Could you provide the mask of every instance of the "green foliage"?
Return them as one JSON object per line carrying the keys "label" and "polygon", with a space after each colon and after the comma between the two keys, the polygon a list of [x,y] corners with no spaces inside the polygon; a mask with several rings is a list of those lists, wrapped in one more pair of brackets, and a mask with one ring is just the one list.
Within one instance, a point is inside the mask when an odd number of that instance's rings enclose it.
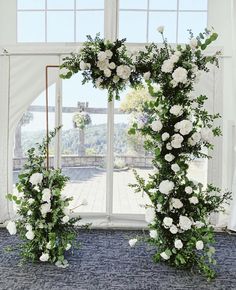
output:
{"label": "green foliage", "polygon": [[176,49],[172,48],[163,37],[164,45],[160,47],[155,44],[148,45],[145,51],[141,52],[137,58],[136,71],[143,75],[148,72],[149,77],[147,84],[152,100],[146,100],[141,109],[143,116],[134,122],[129,131],[130,134],[141,134],[146,139],[145,149],[154,153],[153,165],[156,170],[155,174],[149,175],[147,182],[135,172],[137,183],[132,185],[136,192],[145,192],[150,198],[152,205],[147,207],[147,219],[150,229],[150,237],[146,240],[157,247],[157,251],[154,257],[154,262],[165,261],[169,264],[178,268],[184,268],[191,269],[195,266],[210,279],[214,277],[216,272],[210,267],[216,263],[212,256],[214,252],[211,246],[214,242],[213,228],[208,222],[209,215],[213,212],[223,211],[225,203],[232,197],[230,192],[221,193],[220,189],[210,184],[204,189],[202,184],[187,178],[188,162],[196,158],[211,158],[202,152],[202,147],[213,149],[212,141],[215,136],[221,136],[221,129],[213,123],[219,118],[219,114],[211,114],[203,107],[207,97],[203,95],[196,98],[190,98],[190,93],[193,89],[201,71],[209,72],[208,63],[218,65],[218,53],[212,56],[205,56],[202,51],[217,38],[217,34],[206,30],[195,39],[190,31],[191,42],[183,47],[178,45]]}
{"label": "green foliage", "polygon": [[98,33],[94,39],[90,36],[87,36],[87,39],[79,53],[72,53],[71,56],[64,58],[64,61],[60,68],[67,72],[61,72],[60,78],[69,79],[72,75],[82,71],[83,80],[83,84],[91,81],[96,88],[107,89],[109,97],[108,100],[110,101],[114,98],[119,99],[119,95],[120,91],[124,90],[128,82],[133,86],[137,86],[140,82],[140,80],[134,69],[133,64],[132,56],[127,50],[125,44],[124,46],[125,39],[117,40],[113,42],[100,38]]}
{"label": "green foliage", "polygon": [[19,175],[19,181],[16,185],[19,195],[7,194],[6,198],[11,201],[15,202],[18,207],[17,214],[20,218],[15,222],[18,235],[24,241],[21,245],[21,253],[23,260],[40,261],[48,261],[62,267],[68,266],[64,256],[65,251],[75,244],[76,233],[74,225],[80,218],[70,218],[68,206],[72,198],[67,197],[63,197],[61,193],[69,177],[64,176],[59,169],[46,169],[45,162],[47,146],[55,136],[59,128],[49,133],[49,138],[45,138],[41,144],[37,144],[37,148],[32,148],[28,150],[28,157],[23,169]]}

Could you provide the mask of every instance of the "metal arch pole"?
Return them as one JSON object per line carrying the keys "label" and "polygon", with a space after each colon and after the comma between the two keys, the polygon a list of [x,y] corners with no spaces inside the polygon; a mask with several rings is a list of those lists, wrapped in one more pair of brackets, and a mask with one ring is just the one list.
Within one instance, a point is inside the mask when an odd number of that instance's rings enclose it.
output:
{"label": "metal arch pole", "polygon": [[46,152],[46,167],[48,171],[49,169],[49,142],[48,144],[49,136],[49,112],[48,107],[49,109],[48,100],[48,72],[49,68],[59,68],[59,65],[47,65],[45,68],[45,75],[46,95],[45,99],[46,113],[46,139],[47,143]]}

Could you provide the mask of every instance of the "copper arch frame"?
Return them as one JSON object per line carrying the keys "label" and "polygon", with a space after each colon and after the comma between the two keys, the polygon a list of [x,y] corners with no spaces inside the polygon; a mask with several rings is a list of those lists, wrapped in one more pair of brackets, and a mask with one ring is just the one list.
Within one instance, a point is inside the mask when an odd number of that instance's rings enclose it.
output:
{"label": "copper arch frame", "polygon": [[48,101],[48,72],[49,68],[58,68],[61,66],[57,65],[47,65],[45,68],[45,77],[46,95],[45,101],[46,111],[46,138],[47,142],[46,155],[46,165],[47,171],[49,168],[49,145],[48,141],[49,137],[49,117],[48,106],[49,108]]}

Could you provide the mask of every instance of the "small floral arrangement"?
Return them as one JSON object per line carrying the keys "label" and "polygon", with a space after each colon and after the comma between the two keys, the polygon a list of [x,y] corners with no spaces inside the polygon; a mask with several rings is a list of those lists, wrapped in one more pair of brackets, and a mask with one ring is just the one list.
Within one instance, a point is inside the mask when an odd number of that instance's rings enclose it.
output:
{"label": "small floral arrangement", "polygon": [[44,140],[42,145],[38,145],[38,150],[32,148],[28,150],[28,159],[24,166],[23,170],[19,175],[19,180],[16,186],[20,195],[8,194],[7,197],[10,201],[14,201],[18,208],[17,213],[19,217],[16,221],[8,221],[7,228],[10,234],[14,235],[18,233],[20,237],[24,242],[21,246],[21,255],[24,260],[38,261],[55,263],[59,267],[67,267],[68,263],[64,256],[66,251],[70,250],[73,245],[76,246],[75,239],[77,235],[74,226],[76,222],[81,218],[70,218],[70,211],[68,207],[72,198],[62,196],[62,190],[69,178],[64,176],[59,169],[45,169],[45,161],[47,145],[56,134],[58,129],[56,129],[50,133],[49,138]]}
{"label": "small floral arrangement", "polygon": [[75,114],[74,113],[73,120],[74,128],[84,129],[86,126],[91,124],[91,118],[89,114],[85,112],[79,112]]}
{"label": "small floral arrangement", "polygon": [[125,39],[119,40],[112,42],[108,40],[101,39],[98,33],[94,39],[90,36],[87,36],[87,40],[83,45],[82,49],[77,53],[72,53],[70,57],[64,58],[64,62],[61,66],[61,68],[67,71],[59,76],[65,79],[69,78],[74,74],[82,70],[83,84],[91,80],[95,88],[106,89],[108,90],[109,97],[109,101],[111,101],[115,95],[115,99],[119,99],[119,92],[125,89],[128,84],[135,86],[139,84],[139,80],[137,76],[133,62],[134,57],[132,53],[128,52],[126,46],[124,45]]}
{"label": "small floral arrangement", "polygon": [[[142,109],[142,115],[136,119],[129,131],[130,134],[140,133],[146,138],[145,149],[154,153],[153,165],[155,170],[146,181],[135,172],[137,184],[130,185],[138,191],[144,192],[150,197],[151,205],[146,206],[146,220],[149,224],[150,236],[147,240],[158,249],[154,257],[155,262],[164,261],[178,268],[192,268],[196,265],[208,278],[213,278],[216,272],[209,266],[217,262],[212,258],[215,251],[212,245],[214,241],[213,227],[209,223],[208,218],[210,213],[223,210],[222,204],[231,198],[231,192],[220,194],[220,189],[209,183],[205,189],[198,181],[189,179],[187,175],[189,162],[195,158],[210,158],[210,156],[202,152],[203,147],[213,149],[213,138],[222,134],[220,128],[214,125],[215,119],[220,118],[219,114],[209,114],[204,107],[207,96],[190,97],[190,93],[201,73],[209,71],[208,64],[218,64],[217,57],[219,53],[211,56],[205,56],[202,51],[213,41],[217,38],[217,34],[207,29],[196,38],[190,33],[190,42],[184,46],[178,45],[175,49],[169,46],[163,35],[163,28],[158,31],[162,34],[164,45],[160,48],[154,44],[146,47],[146,51],[140,53],[137,59],[137,71],[142,74],[147,83],[152,100],[145,102]],[[138,239],[132,239],[129,246],[134,246]]]}

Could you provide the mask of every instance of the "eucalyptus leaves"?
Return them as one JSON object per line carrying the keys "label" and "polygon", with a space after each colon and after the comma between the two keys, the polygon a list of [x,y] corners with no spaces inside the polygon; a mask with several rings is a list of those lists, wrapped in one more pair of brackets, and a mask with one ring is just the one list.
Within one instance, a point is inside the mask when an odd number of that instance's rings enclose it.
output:
{"label": "eucalyptus leaves", "polygon": [[112,42],[108,40],[101,39],[98,34],[94,39],[90,36],[87,36],[88,39],[78,53],[72,53],[70,57],[64,58],[64,62],[61,66],[65,71],[60,74],[61,78],[67,79],[77,72],[82,71],[83,80],[83,84],[91,80],[95,88],[104,89],[108,89],[109,101],[111,101],[114,97],[119,100],[119,92],[125,89],[128,85],[135,86],[139,83],[133,62],[134,56],[129,52],[124,44],[125,39],[119,40]]}
{"label": "eucalyptus leaves", "polygon": [[[208,97],[202,95],[195,98],[189,96],[201,74],[209,71],[208,65],[209,63],[218,65],[217,54],[210,56],[205,56],[202,51],[213,41],[217,38],[217,33],[206,30],[195,39],[190,31],[191,42],[184,46],[178,45],[175,49],[171,47],[163,36],[163,46],[159,47],[154,44],[147,46],[145,51],[139,53],[136,64],[136,71],[144,75],[152,101],[146,101],[142,108],[143,118],[133,123],[130,134],[141,133],[146,139],[144,147],[154,153],[153,164],[156,172],[146,181],[135,172],[137,184],[131,185],[138,191],[144,192],[150,197],[151,205],[146,208],[146,219],[149,224],[150,232],[149,242],[157,247],[157,251],[154,257],[155,262],[164,261],[178,268],[191,268],[196,265],[208,278],[213,278],[215,274],[210,265],[215,263],[213,257],[214,249],[211,245],[214,241],[213,227],[209,224],[208,219],[210,213],[222,210],[222,203],[230,198],[230,192],[221,194],[220,189],[210,184],[204,189],[202,184],[187,178],[188,163],[195,158],[210,158],[207,154],[201,152],[203,147],[213,149],[212,143],[214,136],[219,136],[221,132],[220,128],[214,126],[214,120],[219,118],[219,114],[209,114],[204,108],[204,103]],[[129,244],[133,247],[137,240],[133,239]],[[163,28],[158,31],[163,34]]]}
{"label": "eucalyptus leaves", "polygon": [[57,129],[55,129],[50,135],[48,140],[43,141],[42,145],[38,145],[38,150],[31,148],[28,152],[28,157],[23,170],[19,176],[19,180],[16,187],[20,195],[7,194],[7,198],[15,202],[18,208],[17,213],[19,217],[16,221],[8,221],[7,228],[11,235],[18,234],[23,241],[21,248],[21,253],[23,260],[39,261],[55,263],[59,267],[67,267],[68,263],[64,255],[73,245],[77,246],[75,240],[77,233],[73,225],[81,218],[70,218],[69,202],[73,199],[61,195],[62,191],[68,178],[62,174],[60,170],[46,169],[44,163],[45,163],[47,143],[56,135]]}

